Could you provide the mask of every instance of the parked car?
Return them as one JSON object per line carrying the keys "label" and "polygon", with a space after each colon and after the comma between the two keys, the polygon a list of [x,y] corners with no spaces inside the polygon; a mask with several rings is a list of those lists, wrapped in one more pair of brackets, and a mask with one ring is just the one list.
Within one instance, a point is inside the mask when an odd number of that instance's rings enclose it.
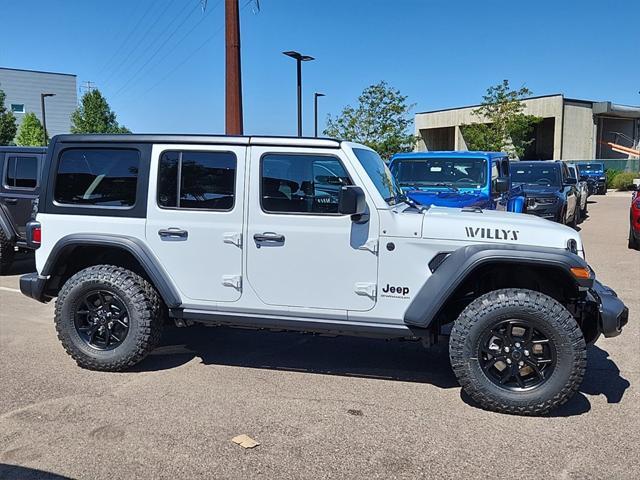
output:
{"label": "parked car", "polygon": [[57,297],[54,319],[60,343],[82,368],[118,372],[139,363],[157,344],[164,325],[171,320],[178,326],[201,324],[419,340],[428,347],[450,331],[449,349],[452,368],[464,390],[486,409],[517,414],[542,414],[566,402],[578,388],[585,372],[588,343],[620,334],[628,319],[628,310],[613,291],[599,283],[585,259],[581,236],[573,230],[532,216],[478,209],[423,207],[407,200],[377,152],[358,144],[327,139],[169,135],[71,135],[53,137],[46,157],[37,218],[27,226],[27,242],[36,247],[36,272],[20,277],[20,289],[27,296],[45,302]]}
{"label": "parked car", "polygon": [[576,187],[578,191],[578,202],[580,209],[580,217],[581,219],[585,217],[587,213],[588,205],[588,200],[589,192],[588,183],[584,180],[581,179],[579,171],[576,165],[572,164],[567,164],[571,178],[575,178],[577,182]]}
{"label": "parked car", "polygon": [[589,195],[598,194],[605,195],[607,191],[606,179],[604,163],[602,162],[578,162],[577,166],[580,173],[580,178],[588,183],[589,191]]}
{"label": "parked car", "polygon": [[635,190],[632,195],[630,210],[630,227],[628,245],[630,249],[640,250],[640,185],[635,185],[636,190]]}
{"label": "parked car", "polygon": [[525,206],[525,212],[560,223],[575,227],[579,219],[580,211],[578,201],[578,192],[576,186],[576,179],[571,177],[567,166],[564,162],[548,161],[521,161],[517,163],[514,162],[511,174],[513,184],[521,187],[526,197]]}
{"label": "parked car", "polygon": [[389,166],[399,185],[409,198],[420,205],[456,207],[475,207],[519,212],[523,210],[524,197],[519,189],[513,189],[509,172],[509,158],[505,153],[483,152],[433,151],[427,152],[400,153],[393,156]]}
{"label": "parked car", "polygon": [[0,172],[2,179],[0,186],[0,273],[7,270],[13,262],[17,250],[25,250],[29,248],[26,241],[25,232],[27,222],[32,219],[33,203],[38,197],[39,191],[39,179],[42,162],[47,148],[17,147],[0,146]]}

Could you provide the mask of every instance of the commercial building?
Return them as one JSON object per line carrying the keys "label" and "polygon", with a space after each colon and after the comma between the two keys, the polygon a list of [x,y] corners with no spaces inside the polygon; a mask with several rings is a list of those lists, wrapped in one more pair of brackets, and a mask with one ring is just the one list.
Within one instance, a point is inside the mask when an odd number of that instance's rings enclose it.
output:
{"label": "commercial building", "polygon": [[55,94],[45,99],[46,119],[47,132],[50,137],[57,134],[70,133],[71,115],[77,106],[77,75],[17,69],[0,67],[0,88],[6,93],[5,107],[13,112],[20,124],[26,113],[33,112],[42,122],[41,94]]}
{"label": "commercial building", "polygon": [[[606,101],[599,102],[566,98],[561,94],[528,98],[524,100],[524,113],[537,116],[543,119],[535,128],[533,142],[527,150],[522,159],[552,159],[573,160],[596,159],[621,159],[638,158],[633,153],[640,143],[640,106],[625,106]],[[415,115],[416,134],[420,139],[416,150],[468,150],[460,125],[480,122],[479,118],[472,113],[477,106],[472,106],[424,112]]]}

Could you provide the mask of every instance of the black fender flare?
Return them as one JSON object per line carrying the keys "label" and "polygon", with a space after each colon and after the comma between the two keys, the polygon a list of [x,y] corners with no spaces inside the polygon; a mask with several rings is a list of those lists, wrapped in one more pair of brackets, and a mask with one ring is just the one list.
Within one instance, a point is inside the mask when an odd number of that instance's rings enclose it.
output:
{"label": "black fender flare", "polygon": [[570,252],[555,248],[501,244],[477,244],[463,247],[452,252],[438,267],[426,281],[417,293],[404,314],[404,322],[411,327],[428,328],[455,291],[470,274],[479,267],[491,263],[503,263],[516,265],[544,265],[564,269],[576,282],[577,286],[587,289],[592,287],[594,280],[593,272],[588,279],[577,279],[571,272],[571,268],[589,268],[587,263],[580,257]]}
{"label": "black fender flare", "polygon": [[40,275],[44,277],[50,276],[55,270],[56,266],[65,261],[75,248],[86,246],[103,246],[121,249],[131,254],[141,266],[158,291],[168,308],[178,308],[182,303],[180,295],[168,275],[154,255],[150,251],[146,245],[137,238],[121,235],[83,233],[67,235],[59,240],[52,249]]}

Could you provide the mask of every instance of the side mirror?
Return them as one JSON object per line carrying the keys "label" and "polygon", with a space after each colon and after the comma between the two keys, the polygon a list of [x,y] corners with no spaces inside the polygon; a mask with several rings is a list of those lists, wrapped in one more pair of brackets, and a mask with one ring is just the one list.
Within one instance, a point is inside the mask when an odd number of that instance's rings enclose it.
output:
{"label": "side mirror", "polygon": [[570,177],[569,177],[565,179],[565,184],[570,185],[576,185],[577,183],[577,179]]}
{"label": "side mirror", "polygon": [[510,185],[509,178],[505,177],[498,177],[494,182],[494,192],[497,194],[502,194],[508,191]]}
{"label": "side mirror", "polygon": [[343,186],[340,188],[338,204],[338,212],[341,214],[351,215],[351,219],[355,222],[362,222],[368,220],[366,198],[364,192],[361,187],[349,185],[351,186]]}

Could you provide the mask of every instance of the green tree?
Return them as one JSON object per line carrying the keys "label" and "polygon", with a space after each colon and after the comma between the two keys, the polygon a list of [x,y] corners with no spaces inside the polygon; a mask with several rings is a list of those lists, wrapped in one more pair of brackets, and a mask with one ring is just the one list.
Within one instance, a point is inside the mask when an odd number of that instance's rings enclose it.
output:
{"label": "green tree", "polygon": [[116,119],[116,114],[111,109],[105,98],[98,89],[94,89],[85,93],[82,98],[80,106],[73,112],[71,118],[72,122],[71,129],[71,133],[84,134],[96,133],[99,134],[108,134],[131,133],[126,127],[119,125]]}
{"label": "green tree", "polygon": [[532,135],[536,124],[540,122],[541,118],[523,113],[525,106],[522,99],[533,94],[528,88],[523,87],[518,90],[511,90],[508,80],[504,80],[501,84],[489,87],[481,105],[471,113],[478,118],[480,122],[461,126],[462,131],[467,147],[471,150],[498,151],[505,151],[513,158],[522,158],[527,147],[534,141]]}
{"label": "green tree", "polygon": [[413,106],[407,104],[407,97],[401,94],[399,90],[389,86],[386,81],[365,88],[359,97],[357,107],[347,105],[338,117],[332,118],[329,114],[324,135],[364,144],[377,151],[383,158],[387,159],[396,152],[411,151],[415,144],[416,138],[409,130],[412,124],[412,119],[409,113]]}
{"label": "green tree", "polygon": [[16,139],[16,145],[23,146],[46,146],[48,142],[45,142],[43,125],[33,112],[28,112],[24,117],[19,129]]}
{"label": "green tree", "polygon": [[16,134],[17,128],[16,119],[12,112],[7,110],[5,106],[5,100],[6,96],[3,90],[0,89],[0,145],[9,145],[13,140]]}

